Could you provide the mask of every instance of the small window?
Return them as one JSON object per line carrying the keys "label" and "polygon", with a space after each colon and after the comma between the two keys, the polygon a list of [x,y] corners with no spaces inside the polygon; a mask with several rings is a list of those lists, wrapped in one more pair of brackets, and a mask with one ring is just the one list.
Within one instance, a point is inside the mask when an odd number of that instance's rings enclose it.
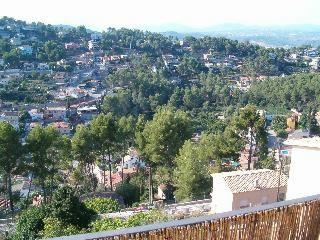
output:
{"label": "small window", "polygon": [[250,205],[248,201],[246,200],[241,200],[240,203],[240,209],[249,207]]}
{"label": "small window", "polygon": [[285,199],[285,193],[279,193],[279,201],[284,201]]}
{"label": "small window", "polygon": [[264,196],[261,201],[262,206],[263,205],[268,204],[268,198],[265,196]]}

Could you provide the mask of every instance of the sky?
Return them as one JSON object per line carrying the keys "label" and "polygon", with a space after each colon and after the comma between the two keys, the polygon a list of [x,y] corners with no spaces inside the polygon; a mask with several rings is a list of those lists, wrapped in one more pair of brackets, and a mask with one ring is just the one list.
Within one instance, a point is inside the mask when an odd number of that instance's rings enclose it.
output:
{"label": "sky", "polygon": [[0,16],[5,16],[12,17],[29,22],[33,21],[54,24],[62,24],[75,26],[84,25],[94,30],[104,30],[110,27],[120,27],[135,28],[153,30],[177,30],[183,27],[187,27],[191,29],[202,29],[217,25],[228,23],[234,23],[246,25],[257,25],[266,26],[300,24],[315,24],[320,25],[320,0],[110,0],[9,0],[0,0]]}

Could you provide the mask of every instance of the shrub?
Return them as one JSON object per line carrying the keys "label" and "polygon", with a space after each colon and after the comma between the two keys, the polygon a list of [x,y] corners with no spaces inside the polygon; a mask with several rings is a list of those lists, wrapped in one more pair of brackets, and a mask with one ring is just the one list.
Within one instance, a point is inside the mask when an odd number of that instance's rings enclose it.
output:
{"label": "shrub", "polygon": [[92,210],[99,214],[109,213],[114,212],[116,212],[120,210],[120,206],[118,202],[115,200],[111,198],[105,198],[97,197],[95,198],[89,199],[85,201],[84,202],[84,203],[87,208]]}
{"label": "shrub", "polygon": [[16,227],[16,232],[14,235],[13,239],[35,239],[39,236],[39,232],[43,229],[44,225],[43,219],[48,216],[48,215],[50,211],[48,211],[48,207],[44,206],[39,206],[41,207],[33,207],[23,211],[19,217]]}
{"label": "shrub", "polygon": [[46,218],[43,220],[44,224],[44,229],[38,234],[42,237],[40,238],[50,238],[64,236],[73,235],[83,233],[83,231],[82,231],[75,226],[73,225],[66,225],[64,224],[60,221],[58,219],[49,217],[50,218]]}
{"label": "shrub", "polygon": [[161,211],[157,210],[149,210],[151,211],[139,213],[131,216],[126,220],[126,225],[127,227],[131,227],[143,225],[150,224],[163,221],[168,221],[169,219],[169,218],[166,214]]}
{"label": "shrub", "polygon": [[125,205],[127,206],[131,206],[134,203],[139,201],[140,199],[139,192],[139,188],[136,186],[127,181],[126,181],[116,187],[116,193],[117,193],[123,197]]}
{"label": "shrub", "polygon": [[95,214],[93,210],[87,208],[84,203],[80,202],[78,197],[75,194],[74,190],[70,187],[62,187],[55,192],[52,199],[51,208],[51,216],[68,225],[69,224],[74,225],[80,228],[86,228],[92,219]]}
{"label": "shrub", "polygon": [[126,227],[126,224],[124,220],[117,218],[112,219],[108,218],[104,219],[102,219],[94,221],[91,225],[91,231],[94,232],[105,231],[117,229]]}
{"label": "shrub", "polygon": [[100,219],[95,221],[91,224],[91,229],[93,232],[102,231],[112,230],[121,228],[138,226],[155,223],[157,222],[166,221],[170,219],[166,214],[158,210],[151,210],[151,211],[139,213],[131,216],[126,220],[123,220],[119,218],[112,219],[108,218],[104,219]]}

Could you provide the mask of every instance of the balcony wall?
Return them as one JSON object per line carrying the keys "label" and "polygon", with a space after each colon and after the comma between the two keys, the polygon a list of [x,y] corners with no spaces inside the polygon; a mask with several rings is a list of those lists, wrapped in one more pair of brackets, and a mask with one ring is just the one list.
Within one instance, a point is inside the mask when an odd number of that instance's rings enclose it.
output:
{"label": "balcony wall", "polygon": [[252,208],[248,208],[224,213],[168,222],[137,227],[97,233],[78,235],[54,239],[77,240],[89,239],[102,240],[212,240],[216,239],[223,240],[240,240],[244,239],[257,240],[271,240],[275,239],[280,240],[318,240],[320,232],[320,195],[297,199]]}

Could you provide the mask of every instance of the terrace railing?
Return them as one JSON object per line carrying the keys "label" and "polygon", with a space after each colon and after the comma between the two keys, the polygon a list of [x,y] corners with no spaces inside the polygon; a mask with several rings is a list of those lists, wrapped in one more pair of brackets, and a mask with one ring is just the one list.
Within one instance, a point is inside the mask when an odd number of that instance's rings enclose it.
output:
{"label": "terrace railing", "polygon": [[224,213],[173,221],[124,229],[63,237],[54,239],[77,240],[91,239],[92,240],[216,240],[276,240],[320,240],[319,236],[320,232],[320,195],[313,196],[254,207]]}

